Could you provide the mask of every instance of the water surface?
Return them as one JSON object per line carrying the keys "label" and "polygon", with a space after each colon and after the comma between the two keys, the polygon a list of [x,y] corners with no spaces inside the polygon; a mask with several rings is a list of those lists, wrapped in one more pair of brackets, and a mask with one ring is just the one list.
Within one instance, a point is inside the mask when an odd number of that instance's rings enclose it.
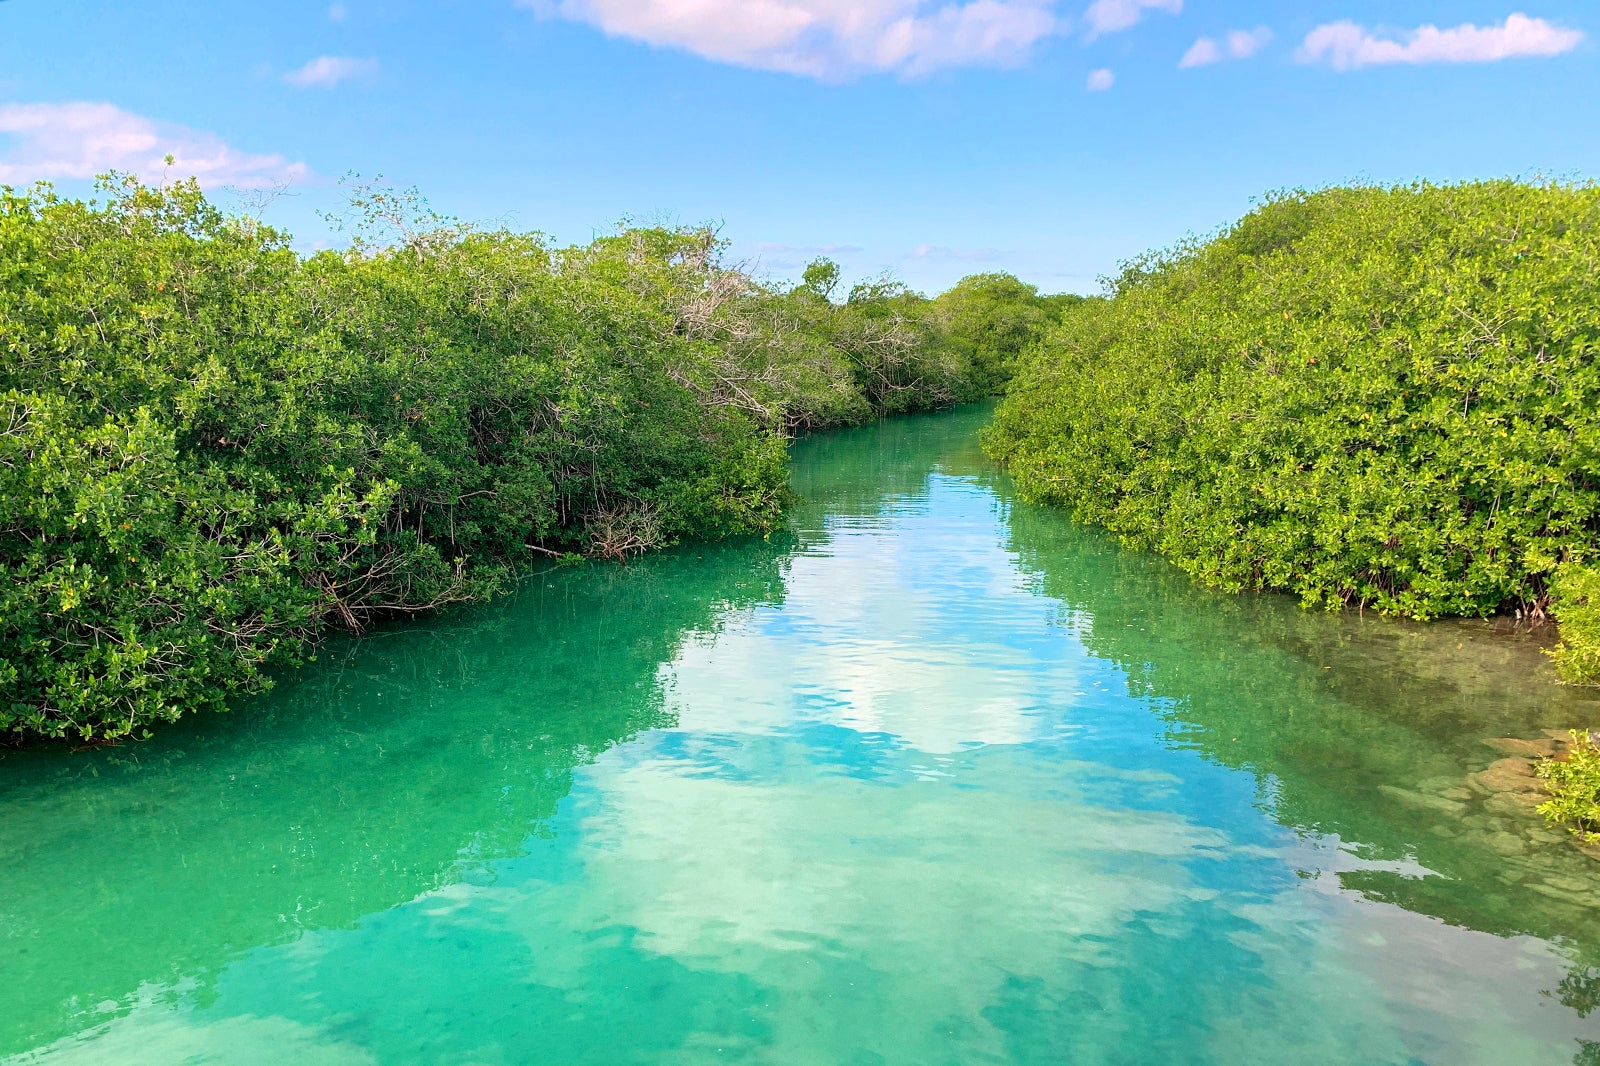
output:
{"label": "water surface", "polygon": [[154,742],[88,753],[30,752],[0,756],[0,1061],[52,1063],[609,1063],[1600,1064],[1598,867],[1512,801],[1468,788],[1468,777],[1502,756],[1482,741],[1600,722],[1592,697],[1552,685],[1536,639],[1474,622],[1428,627],[1302,612],[1290,601],[1198,591],[1167,565],[1014,499],[1009,483],[975,448],[981,408],[815,437],[795,447],[795,486],[805,498],[787,534],[539,575],[502,603],[332,646],[316,665],[230,715],[187,722]]}

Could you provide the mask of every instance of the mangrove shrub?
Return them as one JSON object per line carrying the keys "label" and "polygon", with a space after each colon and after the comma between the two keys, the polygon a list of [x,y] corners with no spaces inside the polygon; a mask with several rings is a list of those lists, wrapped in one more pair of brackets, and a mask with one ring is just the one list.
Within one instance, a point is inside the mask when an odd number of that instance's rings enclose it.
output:
{"label": "mangrove shrub", "polygon": [[1570,734],[1570,747],[1565,759],[1550,758],[1542,760],[1537,769],[1538,776],[1545,781],[1550,798],[1539,805],[1538,810],[1550,824],[1562,826],[1586,842],[1593,843],[1600,838],[1600,749],[1587,731],[1572,730]]}
{"label": "mangrove shrub", "polygon": [[934,308],[946,330],[949,343],[963,355],[970,366],[971,386],[984,396],[1004,394],[1022,354],[1067,310],[1082,301],[1082,297],[1069,294],[1042,296],[1037,287],[1006,273],[987,273],[968,276],[934,300]]}
{"label": "mangrove shrub", "polygon": [[776,289],[722,263],[723,244],[707,229],[625,228],[583,246],[560,248],[537,234],[479,230],[433,215],[416,197],[377,187],[357,191],[352,249],[301,257],[279,231],[218,211],[191,182],[158,189],[110,178],[97,203],[58,198],[46,185],[0,195],[0,737],[117,738],[264,686],[268,665],[295,661],[324,630],[487,596],[533,559],[576,554],[617,557],[684,538],[772,531],[787,501],[785,439],[789,431],[948,403],[976,393],[969,356],[947,342],[931,301],[885,281],[860,287],[839,303],[812,284]]}
{"label": "mangrove shrub", "polygon": [[1345,187],[1278,195],[1211,240],[1192,240],[1128,264],[1106,295],[1074,309],[1023,362],[985,442],[1011,468],[1026,497],[1063,505],[1136,545],[1159,550],[1201,581],[1225,589],[1283,589],[1311,604],[1359,605],[1413,617],[1547,612],[1556,569],[1594,557],[1600,494],[1600,193],[1594,186],[1496,181],[1449,186]]}

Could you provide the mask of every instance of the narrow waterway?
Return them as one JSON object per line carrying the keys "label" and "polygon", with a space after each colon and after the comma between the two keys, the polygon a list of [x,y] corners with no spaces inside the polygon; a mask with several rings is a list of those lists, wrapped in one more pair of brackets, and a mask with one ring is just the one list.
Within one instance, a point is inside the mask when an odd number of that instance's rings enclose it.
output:
{"label": "narrow waterway", "polygon": [[1023,503],[975,445],[981,407],[820,436],[796,445],[793,528],[767,540],[685,548],[631,564],[552,570],[497,604],[335,645],[267,697],[122,749],[0,755],[0,1062],[441,1064],[616,1063],[1485,1064],[1600,1064],[1600,864],[1540,825],[1521,798],[1482,784],[1506,752],[1484,742],[1600,722],[1594,697],[1552,685],[1536,639],[1478,623],[1426,627],[1306,612],[1278,597],[1225,597],[1198,590],[1169,566]]}

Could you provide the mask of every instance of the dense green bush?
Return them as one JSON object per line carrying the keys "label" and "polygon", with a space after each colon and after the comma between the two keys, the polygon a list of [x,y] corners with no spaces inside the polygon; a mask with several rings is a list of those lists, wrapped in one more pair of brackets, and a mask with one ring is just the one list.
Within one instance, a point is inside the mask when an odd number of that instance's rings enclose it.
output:
{"label": "dense green bush", "polygon": [[1571,684],[1600,685],[1600,569],[1568,564],[1558,570],[1552,589],[1552,598],[1555,614],[1560,620],[1561,643],[1551,652],[1564,679]]}
{"label": "dense green bush", "polygon": [[1538,766],[1537,773],[1544,781],[1552,798],[1538,806],[1538,810],[1551,824],[1564,826],[1585,841],[1592,843],[1600,839],[1600,751],[1587,732],[1574,730],[1570,733],[1571,745],[1566,759],[1545,759]]}
{"label": "dense green bush", "polygon": [[988,273],[969,276],[935,299],[934,308],[951,344],[969,362],[972,386],[983,396],[1003,394],[1012,377],[1019,357],[1064,313],[1084,298],[1068,294],[1042,296],[1037,288],[1005,273]]}
{"label": "dense green bush", "polygon": [[854,286],[843,303],[834,301],[840,270],[825,258],[808,266],[803,284],[790,290],[762,294],[739,309],[739,320],[732,332],[749,339],[737,350],[743,366],[779,369],[792,386],[778,390],[792,428],[812,428],[857,423],[876,414],[900,413],[967,400],[975,391],[970,382],[970,363],[946,340],[934,313],[932,302],[894,281],[879,279]]}
{"label": "dense green bush", "polygon": [[533,558],[574,553],[615,557],[694,537],[771,531],[787,503],[785,439],[789,431],[947,403],[974,394],[970,358],[947,341],[932,302],[888,282],[861,286],[837,303],[819,275],[790,291],[764,286],[720,262],[721,244],[705,229],[627,228],[582,247],[558,248],[536,235],[478,231],[432,215],[416,198],[377,187],[357,192],[353,249],[300,257],[280,232],[217,211],[191,183],[156,189],[111,179],[100,203],[58,199],[47,187],[0,193],[0,737],[115,738],[264,686],[263,665],[294,661],[324,629],[488,595]]}
{"label": "dense green bush", "polygon": [[1067,506],[1082,520],[1106,526],[1130,543],[1159,550],[1201,581],[1226,589],[1289,589],[1309,604],[1358,605],[1418,617],[1547,612],[1553,574],[1596,555],[1600,497],[1600,189],[1501,181],[1450,186],[1352,187],[1276,196],[1213,240],[1188,242],[1129,264],[1107,294],[1074,310],[1024,362],[985,442],[1009,464],[1026,496]]}

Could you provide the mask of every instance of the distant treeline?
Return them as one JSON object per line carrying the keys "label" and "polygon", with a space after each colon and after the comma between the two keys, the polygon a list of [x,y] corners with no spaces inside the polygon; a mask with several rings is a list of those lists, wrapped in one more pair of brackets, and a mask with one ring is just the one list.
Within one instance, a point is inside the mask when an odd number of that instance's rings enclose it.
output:
{"label": "distant treeline", "polygon": [[797,286],[771,286],[723,261],[724,245],[708,229],[623,228],[586,246],[559,248],[539,235],[480,230],[432,215],[413,195],[367,186],[352,201],[357,236],[350,251],[297,255],[285,234],[214,207],[192,183],[156,188],[113,178],[96,201],[60,199],[45,186],[0,195],[0,738],[114,739],[265,686],[264,666],[298,660],[326,629],[490,596],[536,559],[625,556],[682,539],[772,531],[788,500],[785,441],[793,432],[976,399],[1003,389],[1018,356],[1069,304],[1002,274],[973,277],[932,301],[884,278],[839,293],[839,268],[819,260]]}
{"label": "distant treeline", "polygon": [[1107,527],[1131,544],[1161,551],[1198,579],[1223,589],[1286,589],[1310,604],[1361,606],[1411,617],[1516,613],[1539,620],[1553,609],[1562,624],[1561,668],[1571,681],[1600,680],[1600,531],[1600,192],[1595,186],[1499,181],[1448,186],[1348,187],[1277,195],[1212,240],[1193,240],[1129,263],[1106,295],[1074,310],[1024,360],[985,443],[1009,465],[1026,496],[1068,507],[1078,519]]}

